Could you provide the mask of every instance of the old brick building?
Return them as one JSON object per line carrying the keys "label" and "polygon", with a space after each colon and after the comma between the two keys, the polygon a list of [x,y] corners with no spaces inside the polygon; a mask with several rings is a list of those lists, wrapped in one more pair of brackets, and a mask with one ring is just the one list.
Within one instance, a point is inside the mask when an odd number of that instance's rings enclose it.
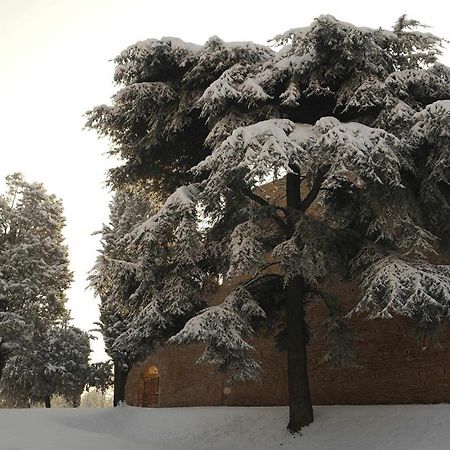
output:
{"label": "old brick building", "polygon": [[[397,319],[372,320],[354,319],[352,325],[360,339],[356,344],[358,368],[333,369],[321,361],[326,350],[326,335],[320,329],[320,323],[325,319],[325,312],[319,303],[307,308],[308,320],[319,332],[312,337],[309,347],[309,372],[313,404],[381,404],[450,402],[450,353],[445,343],[450,342],[450,328],[444,328],[441,347],[417,340],[409,333],[407,323]],[[228,385],[223,374],[216,373],[211,366],[194,364],[202,351],[202,345],[176,346],[165,346],[154,353],[144,362],[133,367],[129,375],[126,388],[126,400],[129,405],[166,407],[173,406],[229,405],[287,405],[287,378],[286,355],[275,350],[273,338],[257,338],[252,342],[264,369],[262,382],[247,382]],[[357,300],[358,290],[354,285],[339,283],[332,286],[349,305]],[[215,296],[217,300],[224,297],[233,287],[224,283]]]}
{"label": "old brick building", "polygon": [[[326,312],[322,304],[314,303],[307,306],[307,319],[315,333],[308,347],[308,367],[313,403],[317,405],[334,404],[385,404],[450,402],[450,353],[447,345],[450,341],[450,326],[443,327],[439,346],[423,341],[418,341],[408,329],[408,323],[400,319],[385,319],[365,320],[361,318],[352,319],[351,326],[358,338],[355,345],[357,367],[334,369],[322,361],[327,349],[327,337],[324,328],[320,326],[326,317]],[[268,337],[251,340],[262,366],[262,382],[245,382],[229,385],[226,375],[216,372],[213,367],[206,365],[197,365],[196,361],[202,352],[203,345],[167,345],[156,351],[143,362],[134,366],[129,373],[126,388],[126,401],[129,405],[167,407],[176,406],[234,405],[251,406],[286,405],[288,401],[286,353],[277,351],[273,338]],[[339,303],[350,310],[361,297],[357,285],[336,281],[321,287],[339,298]],[[263,186],[259,193],[268,199],[279,198],[283,203],[284,193],[282,181]],[[208,303],[213,304],[221,303],[225,297],[236,286],[237,281],[222,284]],[[317,215],[321,212],[313,207],[311,214]],[[438,263],[450,263],[448,257]]]}

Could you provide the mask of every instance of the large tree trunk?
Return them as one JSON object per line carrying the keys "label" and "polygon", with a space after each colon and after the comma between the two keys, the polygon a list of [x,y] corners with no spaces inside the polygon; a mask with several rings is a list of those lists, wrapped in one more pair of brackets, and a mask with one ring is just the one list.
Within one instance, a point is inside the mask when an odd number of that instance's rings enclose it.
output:
{"label": "large tree trunk", "polygon": [[[313,420],[313,412],[307,370],[307,360],[304,311],[305,282],[302,276],[298,275],[292,278],[288,283],[286,288],[287,298],[287,352],[288,374],[289,407],[290,417],[288,428],[292,433],[299,432],[302,426],[309,425]],[[298,212],[301,199],[300,192],[300,178],[298,174],[288,173],[286,184],[286,194],[288,210],[288,226],[290,235],[293,235],[298,217]]]}
{"label": "large tree trunk", "polygon": [[49,397],[48,395],[44,397],[44,400],[45,408],[51,408],[51,400],[50,395]]}
{"label": "large tree trunk", "polygon": [[2,376],[2,372],[6,363],[6,355],[0,349],[0,380]]}
{"label": "large tree trunk", "polygon": [[304,282],[301,276],[297,276],[289,281],[287,288],[287,349],[288,371],[289,411],[290,417],[288,427],[291,432],[295,433],[300,431],[301,427],[310,424],[313,420],[313,412],[308,377],[304,314],[303,306],[304,288]]}
{"label": "large tree trunk", "polygon": [[120,364],[114,363],[114,393],[113,404],[115,408],[120,402],[125,402],[125,387],[128,375],[129,370],[125,370],[118,365]]}

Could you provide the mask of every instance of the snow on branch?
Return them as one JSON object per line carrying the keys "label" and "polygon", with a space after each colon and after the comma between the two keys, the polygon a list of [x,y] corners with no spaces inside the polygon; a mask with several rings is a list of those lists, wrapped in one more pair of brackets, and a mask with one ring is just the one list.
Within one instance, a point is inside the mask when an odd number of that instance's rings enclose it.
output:
{"label": "snow on branch", "polygon": [[450,316],[450,265],[434,265],[421,261],[410,261],[394,256],[388,256],[380,259],[366,269],[362,275],[364,294],[362,299],[351,313],[367,313],[370,318],[389,318],[395,315],[405,316],[413,318],[419,318],[421,322],[427,322],[434,323]]}
{"label": "snow on branch", "polygon": [[424,257],[430,254],[436,253],[434,246],[439,239],[429,231],[415,223],[412,217],[393,199],[392,204],[383,205],[378,213],[377,217],[370,223],[367,229],[367,234],[375,243],[380,241],[395,247],[405,255],[416,255],[420,257]]}
{"label": "snow on branch", "polygon": [[231,234],[229,248],[231,254],[230,261],[230,266],[227,274],[227,278],[233,278],[244,273],[255,273],[264,263],[264,250],[262,245],[258,238],[260,231],[259,227],[252,221],[250,220],[237,225]]}
{"label": "snow on branch", "polygon": [[446,98],[450,95],[450,90],[448,68],[446,73],[445,66],[437,64],[425,69],[410,69],[393,72],[385,79],[384,84],[397,98],[404,99],[412,98],[417,102],[426,102],[435,101]]}
{"label": "snow on branch", "polygon": [[253,347],[243,339],[252,334],[251,320],[265,318],[265,313],[244,287],[240,286],[229,295],[222,304],[208,307],[187,322],[183,329],[169,340],[170,343],[185,344],[196,342],[206,342],[206,349],[197,362],[204,363],[217,364],[221,370],[230,369],[233,373],[232,379],[253,379],[258,378],[259,364],[252,359],[249,354]]}
{"label": "snow on branch", "polygon": [[443,100],[432,103],[423,110],[415,115],[414,118],[416,123],[412,130],[411,136],[412,144],[427,144],[430,146],[429,151],[429,157],[427,161],[427,166],[431,169],[430,178],[434,183],[442,182],[450,184],[450,119],[450,100]]}
{"label": "snow on branch", "polygon": [[195,64],[186,74],[183,78],[183,82],[191,86],[209,84],[221,74],[234,65],[238,63],[245,65],[254,65],[269,60],[273,55],[273,51],[268,47],[250,42],[225,42],[216,36],[212,36],[206,43],[198,54]]}
{"label": "snow on branch", "polygon": [[257,181],[265,179],[269,176],[287,170],[290,162],[295,161],[309,162],[309,155],[299,144],[289,138],[289,134],[294,130],[295,126],[293,122],[283,119],[273,119],[260,122],[256,124],[238,128],[209,156],[192,170],[196,173],[213,170],[208,182],[207,190],[217,188],[222,184],[223,177],[226,173],[235,171],[240,168],[246,172],[245,180],[253,186]]}
{"label": "snow on branch", "polygon": [[[400,169],[409,166],[409,162],[402,153],[402,142],[393,135],[383,130],[369,127],[355,122],[338,124],[327,131],[317,142],[317,148],[324,153],[323,158],[330,166],[329,177],[338,178],[345,177],[356,185],[362,185],[367,181],[394,186],[401,186]],[[319,126],[318,122],[315,127]]]}
{"label": "snow on branch", "polygon": [[163,312],[160,303],[156,298],[147,304],[134,318],[126,330],[116,338],[112,346],[112,352],[119,355],[123,354],[126,355],[130,353],[137,352],[138,347],[145,341],[151,345],[155,345],[158,341],[164,331],[170,324]]}
{"label": "snow on branch", "polygon": [[[112,97],[115,104],[127,105],[130,108],[137,109],[140,101],[145,107],[145,104],[152,103],[156,105],[160,105],[173,100],[177,99],[177,94],[167,83],[159,82],[143,82],[127,86],[120,90]],[[142,106],[142,110],[144,111],[147,109]]]}
{"label": "snow on branch", "polygon": [[241,97],[239,101],[245,103],[250,107],[257,107],[260,103],[264,101],[273,98],[267,94],[261,86],[260,86],[255,78],[247,78],[240,87]]}
{"label": "snow on branch", "polygon": [[443,100],[431,104],[414,116],[415,124],[409,136],[409,142],[412,148],[425,157],[425,169],[421,189],[421,196],[430,220],[436,227],[450,231],[450,205],[448,193],[448,188],[450,181],[450,100]]}
{"label": "snow on branch", "polygon": [[174,229],[185,216],[190,217],[195,214],[197,202],[197,198],[200,193],[199,184],[192,184],[187,186],[182,186],[175,191],[166,201],[161,209],[135,229],[133,233],[136,239],[144,238],[148,240],[156,240],[158,235],[163,233],[169,228]]}
{"label": "snow on branch", "polygon": [[234,103],[245,103],[250,107],[254,107],[271,98],[258,83],[256,79],[249,76],[250,72],[250,68],[240,64],[236,64],[221,74],[219,78],[210,84],[196,103],[196,106],[202,108],[201,116],[211,119],[220,115],[228,107]]}
{"label": "snow on branch", "polygon": [[142,81],[153,81],[161,77],[165,73],[169,73],[178,67],[183,67],[195,56],[201,51],[202,46],[185,42],[178,38],[167,37],[160,40],[152,39],[137,42],[124,50],[114,59],[116,65],[114,79],[118,83],[130,84]]}
{"label": "snow on branch", "polygon": [[18,314],[13,312],[0,312],[0,349],[9,351],[11,350],[25,348],[30,344],[32,335],[32,327],[26,323],[25,318]]}
{"label": "snow on branch", "polygon": [[247,187],[252,188],[263,180],[274,179],[295,167],[304,173],[326,170],[322,177],[324,184],[343,177],[360,188],[367,182],[385,184],[391,186],[401,186],[400,169],[411,167],[401,141],[392,134],[354,122],[342,123],[334,117],[323,117],[313,126],[305,124],[296,124],[286,119],[272,119],[237,129],[203,161],[191,170],[196,174],[209,171],[210,175],[204,186],[203,194],[208,200],[243,182]]}

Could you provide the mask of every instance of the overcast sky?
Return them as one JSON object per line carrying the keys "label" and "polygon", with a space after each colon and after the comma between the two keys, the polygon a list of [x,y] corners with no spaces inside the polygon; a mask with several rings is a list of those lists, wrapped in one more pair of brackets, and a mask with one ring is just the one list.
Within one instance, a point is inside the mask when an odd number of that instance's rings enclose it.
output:
{"label": "overcast sky", "polygon": [[[28,181],[42,181],[50,191],[63,199],[67,221],[66,234],[75,280],[69,294],[69,305],[75,325],[88,330],[98,318],[97,304],[91,292],[86,291],[86,274],[93,264],[99,247],[98,238],[90,235],[107,221],[109,194],[104,186],[105,172],[113,163],[104,155],[108,142],[98,139],[94,133],[83,130],[83,114],[95,105],[108,102],[115,88],[112,83],[113,67],[110,61],[124,48],[140,39],[176,36],[186,41],[202,44],[214,34],[228,41],[250,40],[261,43],[290,28],[308,25],[319,14],[333,14],[336,18],[362,26],[390,28],[398,16],[405,13],[432,27],[429,31],[450,40],[448,24],[449,15],[442,1],[314,1],[286,0],[279,2],[263,0],[185,1],[121,0],[0,0],[0,179],[11,172],[22,171]],[[102,344],[99,340],[94,346],[94,360],[105,358]],[[447,49],[441,61],[450,66],[450,54]]]}

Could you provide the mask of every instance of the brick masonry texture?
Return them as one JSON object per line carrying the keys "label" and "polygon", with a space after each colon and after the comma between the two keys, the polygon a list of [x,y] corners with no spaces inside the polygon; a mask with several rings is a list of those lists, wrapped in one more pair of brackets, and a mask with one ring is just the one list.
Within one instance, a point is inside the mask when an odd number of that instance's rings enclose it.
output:
{"label": "brick masonry texture", "polygon": [[[327,349],[327,334],[322,324],[326,317],[324,306],[318,302],[306,305],[307,319],[313,333],[308,348],[308,367],[313,403],[317,405],[350,404],[450,403],[450,355],[448,345],[450,341],[450,326],[444,326],[440,338],[440,346],[415,339],[409,330],[407,322],[398,318],[366,320],[359,317],[351,318],[350,325],[357,339],[354,346],[357,367],[334,369],[322,361]],[[147,366],[156,365],[160,374],[159,407],[227,405],[255,406],[286,405],[288,400],[286,353],[277,351],[271,336],[255,338],[250,341],[262,366],[262,382],[247,382],[228,385],[226,374],[217,373],[212,366],[195,364],[202,351],[203,345],[175,346],[165,346],[157,350],[142,363],[135,365],[130,371],[126,387],[126,400],[129,405],[142,406],[144,375]],[[320,288],[338,297],[340,306],[349,311],[361,296],[357,285],[335,280]],[[259,194],[269,199],[277,199],[283,205],[283,180],[261,187]],[[220,285],[208,302],[212,305],[222,302],[225,297],[242,279]],[[433,262],[449,264],[450,260],[447,255]],[[320,216],[320,211],[313,206],[311,216]],[[277,271],[273,266],[270,271]]]}
{"label": "brick masonry texture", "polygon": [[[334,369],[322,361],[327,348],[327,336],[321,324],[327,315],[319,302],[307,306],[307,319],[314,333],[308,348],[309,375],[313,401],[315,405],[353,404],[450,403],[450,353],[446,343],[450,342],[450,330],[448,326],[443,329],[440,346],[416,340],[409,331],[407,322],[397,319],[379,319],[369,320],[354,318],[349,322],[358,339],[355,344],[357,367]],[[159,407],[223,405],[262,406],[287,404],[287,377],[286,354],[275,349],[273,338],[269,337],[251,339],[256,356],[262,363],[262,382],[245,382],[228,385],[226,375],[215,372],[213,367],[194,363],[202,352],[203,345],[165,346],[155,352],[142,363],[134,366],[130,372],[126,388],[126,400],[129,405],[142,406],[143,374],[149,365],[157,366],[160,374]],[[350,307],[360,295],[357,287],[349,283],[335,282],[327,287],[340,297]],[[225,285],[219,288],[214,304],[232,288]]]}

